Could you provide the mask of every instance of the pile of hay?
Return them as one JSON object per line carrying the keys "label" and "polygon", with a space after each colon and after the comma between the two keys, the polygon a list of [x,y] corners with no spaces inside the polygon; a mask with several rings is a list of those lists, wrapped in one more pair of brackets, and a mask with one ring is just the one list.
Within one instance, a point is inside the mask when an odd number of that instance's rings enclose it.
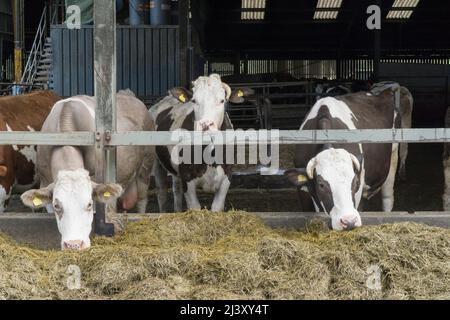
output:
{"label": "pile of hay", "polygon": [[[305,233],[269,229],[257,218],[241,212],[217,214],[202,211],[166,216],[159,219],[130,224],[124,233],[114,238],[96,238],[91,249],[84,252],[53,252],[36,250],[17,245],[5,237],[0,237],[0,298],[7,299],[37,298],[50,299],[317,299],[413,299],[450,298],[450,231],[411,223],[361,228],[352,232],[340,233],[326,231],[319,225],[311,226]],[[67,285],[73,282],[74,274],[70,272],[71,264],[79,267],[81,274],[81,289],[70,290]]]}

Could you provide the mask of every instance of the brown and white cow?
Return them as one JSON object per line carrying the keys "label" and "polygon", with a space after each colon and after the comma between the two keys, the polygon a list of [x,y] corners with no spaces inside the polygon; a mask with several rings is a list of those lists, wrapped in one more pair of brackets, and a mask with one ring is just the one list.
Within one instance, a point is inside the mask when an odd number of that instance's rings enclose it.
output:
{"label": "brown and white cow", "polygon": [[[414,101],[413,97],[410,91],[405,86],[400,86],[400,106],[399,115],[401,119],[401,128],[408,129],[412,128],[412,116]],[[406,178],[406,162],[408,154],[408,143],[399,143],[399,166],[398,170],[400,179],[405,180]],[[376,95],[381,93],[386,90],[390,90],[393,85],[398,85],[397,83],[390,81],[384,81],[376,83],[371,87],[370,92]]]}
{"label": "brown and white cow", "polygon": [[[362,222],[358,211],[362,198],[370,198],[381,190],[382,194],[382,206],[384,211],[388,212],[392,210],[394,202],[394,185],[398,159],[398,144],[384,143],[386,144],[344,144],[322,145],[297,145],[294,161],[296,168],[285,172],[286,176],[297,187],[303,211],[323,211],[330,215],[333,230],[348,230],[361,226]],[[301,126],[300,130],[359,129],[384,129],[399,128],[400,120],[395,109],[395,102],[393,92],[389,90],[376,95],[362,92],[320,99],[312,108]]]}
{"label": "brown and white cow", "polygon": [[[230,101],[234,103],[242,103],[246,95],[253,92],[249,89],[240,89],[232,91],[228,85],[222,82],[219,75],[213,74],[208,77],[199,77],[193,84],[193,94],[182,87],[171,89],[170,94],[151,108],[150,113],[155,120],[157,131],[171,131],[184,130],[195,131],[225,130],[233,128],[228,116],[225,111],[225,105]],[[179,163],[171,156],[174,147],[156,146],[157,160],[154,165],[154,174],[158,190],[158,201],[161,212],[167,212],[167,173],[171,174],[174,199],[174,208],[176,212],[182,211],[183,192],[186,200],[188,209],[201,209],[197,194],[197,188],[202,188],[205,192],[214,193],[215,195],[211,208],[212,211],[223,211],[226,197],[230,184],[232,164],[220,163],[205,164],[202,157],[199,164],[189,163]],[[226,148],[223,147],[223,158],[226,159]],[[197,151],[193,147],[192,155]],[[203,153],[205,146],[199,150]]]}
{"label": "brown and white cow", "polygon": [[[325,85],[319,84],[316,89],[320,96],[316,97],[318,101],[321,97],[334,97],[362,91],[371,93],[377,95],[386,90],[391,90],[392,87],[399,85],[397,82],[387,81],[378,82],[372,85],[367,81],[355,81],[350,85],[337,85],[329,87],[325,90]],[[412,127],[412,116],[414,100],[412,95],[406,87],[400,85],[400,104],[399,115],[401,119],[401,128],[408,129]],[[408,143],[400,143],[399,148],[399,160],[398,175],[401,180],[406,180],[406,162],[408,154]]]}
{"label": "brown and white cow", "polygon": [[[40,189],[27,191],[22,196],[22,201],[28,206],[35,208],[46,206],[48,211],[54,211],[59,231],[62,237],[61,245],[63,249],[84,249],[90,246],[90,236],[93,218],[93,200],[105,203],[114,203],[118,198],[124,210],[131,210],[136,207],[139,213],[145,212],[151,170],[154,157],[154,146],[129,146],[117,148],[117,184],[98,184],[91,180],[95,169],[95,151],[93,147],[57,146],[39,146],[37,154],[37,162],[41,185]],[[55,104],[42,128],[42,132],[60,133],[59,132],[95,131],[95,110],[96,102],[94,97],[84,96],[75,96]],[[117,93],[117,132],[134,131],[154,131],[154,125],[145,105],[128,91]]]}
{"label": "brown and white cow", "polygon": [[[0,131],[40,131],[42,126],[52,107],[60,98],[50,91],[37,91],[24,95],[0,97]],[[36,154],[36,146],[0,145],[0,213],[4,212],[7,206],[12,191],[22,192],[31,188],[38,183],[35,172]]]}

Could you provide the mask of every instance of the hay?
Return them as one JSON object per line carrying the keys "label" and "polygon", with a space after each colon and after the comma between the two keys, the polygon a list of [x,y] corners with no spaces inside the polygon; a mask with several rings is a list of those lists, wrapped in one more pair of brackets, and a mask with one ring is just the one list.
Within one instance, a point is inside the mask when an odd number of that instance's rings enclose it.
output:
{"label": "hay", "polygon": [[[0,236],[0,299],[434,299],[450,299],[450,230],[410,223],[365,227],[351,232],[341,233],[324,230],[320,223],[314,223],[304,232],[269,229],[257,218],[241,212],[214,214],[202,211],[167,216],[154,220],[146,220],[128,225],[122,234],[114,238],[95,238],[92,248],[84,252],[39,251],[18,245],[6,237]],[[78,267],[81,272],[80,289],[68,288],[73,275],[68,268],[72,265]],[[372,274],[373,270],[380,270],[379,284]]]}

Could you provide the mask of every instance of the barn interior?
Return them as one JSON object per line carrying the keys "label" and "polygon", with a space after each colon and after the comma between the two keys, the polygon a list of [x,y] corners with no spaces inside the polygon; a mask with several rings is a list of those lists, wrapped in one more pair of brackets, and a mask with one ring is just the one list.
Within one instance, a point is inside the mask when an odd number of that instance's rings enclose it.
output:
{"label": "barn interior", "polygon": [[[169,88],[179,85],[186,86],[199,75],[217,73],[233,86],[247,86],[256,89],[256,98],[241,106],[230,105],[228,111],[235,128],[274,129],[297,129],[305,115],[318,97],[317,85],[364,84],[380,81],[395,81],[408,88],[414,97],[413,128],[440,128],[446,126],[445,115],[449,102],[450,52],[450,38],[444,35],[450,28],[450,5],[449,1],[399,0],[209,0],[178,1],[162,0],[156,2],[167,6],[156,17],[152,14],[149,1],[117,0],[118,44],[118,89],[131,89],[149,106],[166,94]],[[0,0],[0,28],[1,92],[9,92],[16,77],[14,68],[15,24],[23,24],[20,40],[23,52],[23,84],[51,89],[60,95],[93,94],[92,22],[88,16],[93,0],[72,1]],[[410,144],[406,181],[398,181],[396,189],[396,210],[415,211],[443,210],[441,198],[443,187],[442,144]],[[229,195],[228,206],[251,211],[296,211],[298,207],[295,196],[281,176],[265,179],[248,173],[244,175],[236,175]],[[66,23],[66,9],[69,4],[81,4],[83,9],[83,24],[80,29],[68,30]],[[370,29],[366,23],[375,13],[367,10],[372,4],[380,7],[381,29]],[[14,20],[14,5],[18,1],[23,14]],[[42,50],[34,60],[33,44]],[[373,201],[366,208],[378,210],[377,202]],[[149,211],[157,212],[156,202],[152,202]],[[40,25],[45,31],[39,36],[35,35]],[[242,197],[241,189],[254,189]]]}

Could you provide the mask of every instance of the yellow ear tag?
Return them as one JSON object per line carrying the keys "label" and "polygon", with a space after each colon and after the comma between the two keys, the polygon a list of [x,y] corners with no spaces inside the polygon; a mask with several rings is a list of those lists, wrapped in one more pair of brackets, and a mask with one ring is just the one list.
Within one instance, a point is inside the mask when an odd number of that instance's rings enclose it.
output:
{"label": "yellow ear tag", "polygon": [[110,198],[111,196],[110,192],[106,191],[107,192],[104,192],[103,196],[106,198]]}
{"label": "yellow ear tag", "polygon": [[244,92],[242,90],[238,90],[237,94],[239,98],[240,97],[243,97],[244,96]]}
{"label": "yellow ear tag", "polygon": [[184,103],[185,101],[186,103],[186,98],[184,94],[182,94],[179,96],[179,100]]}
{"label": "yellow ear tag", "polygon": [[42,205],[42,201],[39,197],[35,196],[33,199],[33,205],[36,207],[38,207]]}
{"label": "yellow ear tag", "polygon": [[298,176],[297,178],[299,183],[302,183],[308,181],[307,177],[304,175],[298,175]]}

